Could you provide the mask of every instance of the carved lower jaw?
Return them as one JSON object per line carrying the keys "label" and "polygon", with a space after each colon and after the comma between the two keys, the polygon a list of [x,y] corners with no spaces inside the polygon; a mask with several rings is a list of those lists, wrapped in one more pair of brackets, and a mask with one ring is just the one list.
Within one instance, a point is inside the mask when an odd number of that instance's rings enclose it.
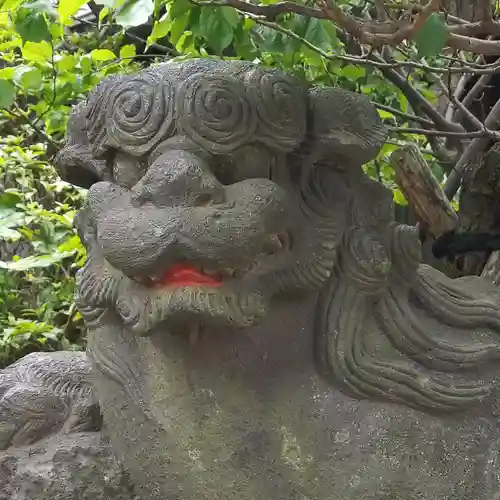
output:
{"label": "carved lower jaw", "polygon": [[[245,328],[257,324],[265,318],[268,313],[272,290],[267,291],[261,287],[258,279],[250,279],[249,269],[257,271],[264,261],[266,267],[272,262],[278,264],[287,253],[284,249],[284,235],[275,235],[275,239],[280,239],[279,251],[276,255],[262,254],[246,266],[235,269],[212,269],[181,264],[168,269],[155,277],[135,279],[128,278],[106,261],[97,247],[89,249],[87,263],[78,275],[79,305],[81,311],[100,308],[115,310],[127,328],[142,336],[147,336],[155,330],[169,330],[171,325],[201,323],[208,326]],[[90,326],[92,322],[90,317],[85,319]]]}
{"label": "carved lower jaw", "polygon": [[270,241],[279,241],[279,250],[273,255],[268,248],[245,267],[234,269],[211,269],[207,267],[181,269],[184,273],[177,274],[177,280],[172,280],[172,268],[158,277],[132,280],[106,262],[98,246],[89,247],[87,263],[79,273],[77,279],[79,294],[78,304],[89,326],[94,323],[92,310],[114,310],[127,328],[142,336],[150,335],[154,331],[164,331],[177,324],[201,324],[217,327],[245,328],[262,322],[268,314],[271,301],[274,297],[289,293],[295,294],[317,290],[328,276],[333,264],[335,243],[322,241],[309,250],[308,255],[296,254],[291,248],[290,234],[271,236]]}
{"label": "carved lower jaw", "polygon": [[187,286],[172,286],[147,288],[136,283],[119,292],[115,306],[117,312],[126,326],[139,335],[146,336],[160,329],[164,330],[181,325],[203,324],[210,327],[230,327],[243,328],[257,324],[267,315],[269,308],[269,302],[268,297],[251,289],[246,287],[244,281],[235,280],[216,286],[207,285]]}

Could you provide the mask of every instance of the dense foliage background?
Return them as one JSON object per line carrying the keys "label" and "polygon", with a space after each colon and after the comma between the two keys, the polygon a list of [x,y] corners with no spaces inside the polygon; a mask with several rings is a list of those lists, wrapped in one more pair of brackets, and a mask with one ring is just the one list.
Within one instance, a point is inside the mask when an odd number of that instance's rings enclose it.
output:
{"label": "dense foliage background", "polygon": [[[219,57],[249,60],[291,71],[307,82],[318,85],[337,85],[369,95],[392,132],[378,159],[366,166],[368,173],[392,189],[397,203],[407,203],[395,183],[389,154],[401,145],[415,142],[452,199],[472,145],[481,154],[497,139],[497,122],[490,116],[499,96],[491,93],[498,64],[500,24],[495,20],[496,6],[488,0],[409,2],[382,0],[299,0],[292,2],[228,0],[214,1],[174,0],[102,0],[89,3],[81,0],[39,1],[0,0],[0,368],[32,350],[81,349],[85,341],[84,325],[73,303],[75,271],[83,264],[86,254],[72,226],[73,217],[86,193],[59,180],[50,162],[64,138],[67,117],[72,105],[84,98],[94,85],[107,75],[135,71],[140,67],[173,58]],[[481,80],[480,92],[470,98],[472,88]]]}

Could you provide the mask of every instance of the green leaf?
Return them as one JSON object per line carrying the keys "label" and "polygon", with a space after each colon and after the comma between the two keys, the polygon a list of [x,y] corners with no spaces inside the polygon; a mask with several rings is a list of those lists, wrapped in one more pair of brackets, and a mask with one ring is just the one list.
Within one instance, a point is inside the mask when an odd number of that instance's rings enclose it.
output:
{"label": "green leaf", "polygon": [[16,241],[20,239],[22,235],[17,231],[13,229],[6,227],[0,227],[0,241],[4,240],[7,241]]}
{"label": "green leaf", "polygon": [[21,202],[23,198],[21,194],[17,192],[10,190],[9,191],[5,190],[0,197],[0,210],[7,208],[15,208],[17,204]]}
{"label": "green leaf", "polygon": [[1,3],[0,4],[0,8],[5,11],[17,9],[16,8],[23,3],[23,0],[6,0]]}
{"label": "green leaf", "polygon": [[160,20],[155,22],[153,28],[151,35],[148,38],[148,43],[154,43],[155,41],[164,37],[169,33],[171,27],[172,21],[168,18],[168,14],[163,16]]}
{"label": "green leaf", "polygon": [[219,54],[230,45],[234,37],[234,31],[227,21],[224,15],[221,11],[222,9],[207,7],[203,7],[201,10],[199,25],[204,37],[212,49]]}
{"label": "green leaf", "polygon": [[147,23],[154,10],[154,0],[127,0],[124,4],[118,11],[115,17],[117,23],[124,28],[138,26]]}
{"label": "green leaf", "polygon": [[175,19],[181,16],[193,8],[193,4],[188,0],[173,0],[169,12],[170,18]]}
{"label": "green leaf", "polygon": [[67,252],[54,252],[53,254],[49,254],[37,256],[31,256],[13,261],[6,262],[0,261],[0,268],[2,268],[14,271],[25,271],[36,268],[43,268],[48,267],[60,262],[66,258],[73,255],[75,251],[71,251]]}
{"label": "green leaf", "polygon": [[366,73],[365,69],[363,67],[352,65],[354,64],[349,64],[344,67],[340,70],[340,75],[349,80],[354,81],[364,77]]}
{"label": "green leaf", "polygon": [[40,70],[36,68],[34,68],[29,71],[23,73],[20,79],[21,85],[26,89],[39,89],[42,84],[42,74]]}
{"label": "green leaf", "polygon": [[44,41],[37,43],[29,41],[24,44],[22,48],[22,54],[24,58],[28,61],[45,63],[51,60],[53,52],[52,51],[52,46],[48,42]]}
{"label": "green leaf", "polygon": [[13,85],[9,81],[5,80],[0,80],[0,108],[7,108],[13,104],[15,100],[16,96],[16,91]]}
{"label": "green leaf", "polygon": [[60,245],[57,247],[58,252],[67,252],[76,251],[74,250],[80,251],[82,248],[82,243],[78,235],[73,235],[65,241]]}
{"label": "green leaf", "polygon": [[104,21],[105,17],[109,14],[110,10],[108,7],[104,7],[100,12],[99,15],[98,22],[101,23]]}
{"label": "green leaf", "polygon": [[331,22],[311,18],[308,25],[304,38],[317,47],[325,51],[331,50],[338,42],[335,28]]}
{"label": "green leaf", "polygon": [[219,9],[223,15],[224,18],[228,24],[233,29],[237,27],[240,21],[240,17],[235,9],[231,7],[223,7]]}
{"label": "green leaf", "polygon": [[58,24],[54,23],[50,25],[50,32],[53,39],[59,39],[63,37],[64,33],[64,28],[61,24],[57,23]]}
{"label": "green leaf", "polygon": [[176,18],[172,23],[170,30],[170,39],[171,43],[175,45],[185,31],[188,24],[189,18],[189,13],[187,12],[181,16]]}
{"label": "green leaf", "polygon": [[95,3],[99,5],[103,5],[108,8],[111,9],[116,8],[122,5],[123,4],[123,0],[96,0]]}
{"label": "green leaf", "polygon": [[42,13],[31,11],[27,11],[27,13],[19,15],[15,23],[15,28],[24,42],[29,41],[37,43],[46,40],[50,40],[51,34],[44,15]]}
{"label": "green leaf", "polygon": [[59,0],[58,13],[62,24],[67,24],[70,17],[77,13],[82,6],[87,3],[86,0]]}
{"label": "green leaf", "polygon": [[33,66],[24,65],[20,65],[15,67],[13,78],[12,77],[13,82],[20,86],[22,86],[21,79],[23,75],[27,72],[31,71],[33,68]]}
{"label": "green leaf", "polygon": [[0,79],[11,80],[13,79],[15,71],[15,68],[11,67],[7,67],[7,68],[0,69]]}
{"label": "green leaf", "polygon": [[87,56],[80,58],[80,70],[81,68],[83,74],[88,74],[91,72],[92,66],[90,59],[88,56]]}
{"label": "green leaf", "polygon": [[47,14],[51,18],[55,19],[58,17],[58,13],[54,6],[50,0],[35,0],[37,1],[23,3],[23,8],[31,10],[39,13],[43,13]]}
{"label": "green leaf", "polygon": [[377,109],[379,115],[381,119],[393,119],[395,118],[393,114],[387,111],[379,109]]}
{"label": "green leaf", "polygon": [[14,229],[23,225],[25,221],[25,214],[16,210],[15,208],[5,207],[0,208],[0,240],[16,240],[20,238],[21,234]]}
{"label": "green leaf", "polygon": [[108,49],[95,49],[90,52],[90,57],[95,61],[107,61],[111,60],[116,59],[116,55],[110,50]]}
{"label": "green leaf", "polygon": [[177,42],[175,46],[176,50],[181,53],[185,53],[189,54],[193,53],[194,49],[193,50],[194,36],[191,31],[185,31],[181,36]]}
{"label": "green leaf", "polygon": [[[309,24],[312,19],[294,14],[290,18],[289,23],[287,27],[301,38],[305,37]],[[288,38],[285,48],[287,53],[291,55],[289,58],[290,63],[293,64],[296,54],[300,52],[303,45],[300,39]]]}
{"label": "green leaf", "polygon": [[264,27],[261,32],[262,36],[262,40],[259,40],[258,45],[261,51],[265,52],[276,53],[280,53],[285,51],[285,46],[282,34],[268,27]]}
{"label": "green leaf", "polygon": [[58,68],[63,72],[67,72],[72,70],[75,68],[77,61],[76,57],[73,55],[65,55],[57,62]]}
{"label": "green leaf", "polygon": [[436,13],[432,13],[420,29],[415,36],[415,40],[418,50],[419,57],[432,57],[440,54],[445,45],[449,35],[449,31],[445,23],[442,15]]}
{"label": "green leaf", "polygon": [[136,54],[136,48],[134,45],[130,44],[129,45],[125,45],[121,47],[120,52],[120,58],[133,58]]}
{"label": "green leaf", "polygon": [[393,199],[395,203],[405,206],[408,205],[408,201],[406,199],[404,195],[400,190],[401,189],[395,189],[393,192]]}

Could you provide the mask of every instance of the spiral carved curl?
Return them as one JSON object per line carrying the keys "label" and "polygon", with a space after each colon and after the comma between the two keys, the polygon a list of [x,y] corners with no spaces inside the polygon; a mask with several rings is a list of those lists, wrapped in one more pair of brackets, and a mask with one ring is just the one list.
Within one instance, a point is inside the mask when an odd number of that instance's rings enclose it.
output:
{"label": "spiral carved curl", "polygon": [[174,129],[174,87],[168,79],[160,78],[157,74],[145,72],[132,78],[128,78],[121,80],[111,80],[94,94],[89,104],[88,121],[88,135],[95,155],[100,157],[108,148],[115,148],[137,157],[147,154],[161,141],[171,136]]}
{"label": "spiral carved curl", "polygon": [[180,87],[176,99],[176,105],[179,128],[196,144],[202,148],[215,154],[226,154],[237,149],[250,141],[254,134],[257,127],[257,117],[254,106],[243,91],[241,84],[230,76],[216,75],[211,76],[197,73],[190,76]]}
{"label": "spiral carved curl", "polygon": [[268,70],[264,72],[258,67],[245,74],[245,83],[248,89],[253,90],[255,97],[255,104],[259,119],[257,134],[259,141],[286,152],[292,150],[298,146],[304,138],[306,130],[307,95],[303,86],[290,76],[277,71]]}

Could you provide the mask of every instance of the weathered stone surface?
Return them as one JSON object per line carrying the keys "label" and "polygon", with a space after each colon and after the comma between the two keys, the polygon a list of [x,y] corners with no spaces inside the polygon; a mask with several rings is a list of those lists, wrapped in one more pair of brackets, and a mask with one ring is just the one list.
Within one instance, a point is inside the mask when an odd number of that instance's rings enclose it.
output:
{"label": "weathered stone surface", "polygon": [[128,477],[114,459],[109,446],[99,432],[93,433],[74,433],[70,435],[53,435],[30,446],[15,447],[0,453],[0,500],[138,500],[134,494]]}
{"label": "weathered stone surface", "polygon": [[92,393],[91,378],[91,364],[84,353],[68,351],[51,353],[32,353],[0,371],[0,450],[15,446],[29,445],[52,434],[91,431],[96,431],[101,428],[102,420],[99,406]]}
{"label": "weathered stone surface", "polygon": [[136,75],[105,80],[75,112],[69,131],[69,144],[58,157],[59,170],[66,180],[91,184],[87,204],[78,216],[78,231],[88,250],[88,261],[78,278],[78,303],[89,328],[89,357],[93,363],[94,385],[114,451],[130,472],[139,495],[146,500],[417,500],[491,500],[500,494],[498,471],[498,401],[500,342],[500,298],[498,290],[481,277],[453,280],[421,263],[421,247],[414,228],[394,223],[391,193],[363,174],[362,165],[376,155],[386,135],[375,108],[364,97],[337,89],[312,89],[290,76],[245,62],[197,60],[162,65]]}

